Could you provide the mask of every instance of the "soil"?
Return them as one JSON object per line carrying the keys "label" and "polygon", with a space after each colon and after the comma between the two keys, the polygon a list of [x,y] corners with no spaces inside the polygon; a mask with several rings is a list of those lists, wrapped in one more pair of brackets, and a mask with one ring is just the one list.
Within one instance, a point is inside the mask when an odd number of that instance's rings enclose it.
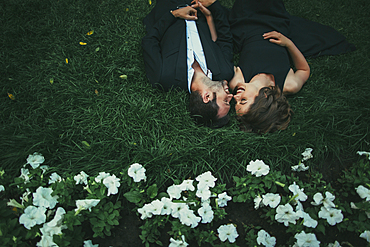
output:
{"label": "soil", "polygon": [[[228,202],[228,206],[225,208],[227,215],[225,219],[215,224],[215,228],[223,224],[231,223],[236,224],[239,236],[236,241],[237,246],[243,247],[248,245],[245,240],[246,234],[243,226],[247,225],[251,227],[255,226],[259,226],[266,230],[271,236],[275,236],[277,240],[276,246],[281,246],[286,244],[292,233],[286,233],[287,228],[282,224],[277,224],[271,225],[261,217],[262,211],[257,211],[253,208],[253,204],[238,203]],[[132,208],[123,212],[122,218],[119,226],[112,231],[112,236],[101,239],[94,239],[93,244],[99,243],[99,246],[104,247],[112,246],[115,247],[139,247],[144,246],[139,237],[141,230],[139,227],[144,223],[133,211],[132,213]],[[342,247],[359,247],[368,246],[366,240],[359,238],[359,234],[347,231],[343,232],[339,232],[336,227],[326,227],[326,235],[320,234],[316,234],[317,239],[323,243],[333,243],[338,240]],[[351,161],[337,163],[333,165],[333,160],[328,161],[324,161],[325,166],[322,172],[325,181],[331,182],[333,187],[339,187],[340,185],[336,180],[342,175],[342,171],[349,168]],[[167,225],[162,231],[160,239],[164,246],[168,246],[170,237],[167,232],[171,229]],[[198,244],[189,242],[189,247],[198,246]],[[151,247],[160,246],[151,243]],[[347,198],[346,201],[350,202],[352,198]],[[256,229],[255,233],[259,232]]]}

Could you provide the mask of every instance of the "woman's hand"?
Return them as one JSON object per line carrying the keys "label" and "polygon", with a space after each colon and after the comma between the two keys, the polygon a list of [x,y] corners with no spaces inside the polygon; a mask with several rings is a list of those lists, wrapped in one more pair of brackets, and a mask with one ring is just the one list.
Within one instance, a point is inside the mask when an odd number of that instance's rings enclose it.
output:
{"label": "woman's hand", "polygon": [[[213,4],[216,0],[196,0],[199,2],[205,7],[207,7]],[[195,0],[191,2],[193,3],[192,4],[197,1]]]}
{"label": "woman's hand", "polygon": [[189,6],[182,8],[171,11],[171,12],[174,17],[183,19],[188,20],[197,20],[197,10],[190,6]]}
{"label": "woman's hand", "polygon": [[191,7],[196,8],[197,8],[203,13],[205,17],[208,17],[212,15],[210,11],[201,3],[202,2],[198,0],[194,0],[193,2],[192,0],[192,4]]}
{"label": "woman's hand", "polygon": [[277,44],[281,46],[286,47],[292,44],[292,41],[288,38],[282,34],[276,31],[271,31],[273,32],[270,32],[263,34],[264,39],[269,39],[270,42],[273,43]]}

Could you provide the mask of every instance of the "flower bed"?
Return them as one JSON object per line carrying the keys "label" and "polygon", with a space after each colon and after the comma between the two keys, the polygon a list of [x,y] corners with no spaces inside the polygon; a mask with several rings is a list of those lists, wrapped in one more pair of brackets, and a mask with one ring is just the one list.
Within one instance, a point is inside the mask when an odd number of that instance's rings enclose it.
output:
{"label": "flower bed", "polygon": [[[312,157],[312,149],[307,149],[298,165],[293,167],[291,175],[285,175],[278,171],[271,171],[269,166],[260,160],[253,161],[245,168],[251,173],[244,177],[233,177],[234,184],[228,187],[218,182],[211,172],[205,172],[191,179],[176,182],[161,193],[155,184],[146,184],[145,168],[139,164],[133,164],[118,176],[103,172],[94,178],[82,171],[74,176],[63,178],[54,172],[49,172],[48,167],[43,164],[45,160],[41,154],[35,153],[27,158],[27,163],[21,170],[21,175],[12,182],[2,170],[0,184],[1,196],[7,198],[7,206],[3,199],[0,208],[5,217],[0,224],[0,239],[4,246],[82,246],[94,246],[102,238],[111,236],[115,226],[120,225],[120,220],[123,213],[122,203],[131,202],[136,216],[130,218],[142,220],[140,238],[145,247],[153,244],[168,246],[258,246],[350,246],[354,244],[365,246],[370,240],[370,191],[369,160],[363,160],[337,180],[340,186],[333,186],[322,179],[322,174],[311,171],[303,163]],[[20,200],[8,197],[15,194],[21,195]],[[337,234],[350,233],[347,240]],[[91,230],[89,236],[85,236],[87,225]],[[358,154],[369,157],[369,153],[359,152]],[[248,215],[255,219],[248,222]],[[122,183],[127,190],[122,191]],[[121,192],[125,197],[117,197]]]}

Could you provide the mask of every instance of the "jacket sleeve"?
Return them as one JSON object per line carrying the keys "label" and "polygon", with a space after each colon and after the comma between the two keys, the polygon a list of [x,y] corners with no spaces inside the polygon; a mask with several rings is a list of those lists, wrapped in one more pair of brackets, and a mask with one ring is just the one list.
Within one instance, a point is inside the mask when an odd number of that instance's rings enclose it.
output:
{"label": "jacket sleeve", "polygon": [[146,73],[148,79],[150,83],[154,86],[160,82],[160,78],[162,73],[162,52],[160,44],[162,38],[166,31],[176,20],[176,19],[169,11],[163,15],[161,19],[157,21],[155,25],[149,30],[142,40],[143,55]]}
{"label": "jacket sleeve", "polygon": [[211,11],[213,17],[217,33],[217,38],[216,43],[220,48],[224,55],[226,60],[228,61],[232,61],[233,57],[232,36],[230,29],[230,27],[227,16],[227,8],[223,7],[217,0],[207,8]]}

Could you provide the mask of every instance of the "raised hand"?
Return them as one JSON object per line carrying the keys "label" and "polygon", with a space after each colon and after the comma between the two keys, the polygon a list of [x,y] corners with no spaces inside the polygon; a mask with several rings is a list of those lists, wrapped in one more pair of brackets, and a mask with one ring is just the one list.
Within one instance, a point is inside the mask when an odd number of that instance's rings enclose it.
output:
{"label": "raised hand", "polygon": [[197,20],[197,10],[194,8],[190,6],[189,6],[182,8],[171,11],[174,17],[183,19],[188,20]]}

